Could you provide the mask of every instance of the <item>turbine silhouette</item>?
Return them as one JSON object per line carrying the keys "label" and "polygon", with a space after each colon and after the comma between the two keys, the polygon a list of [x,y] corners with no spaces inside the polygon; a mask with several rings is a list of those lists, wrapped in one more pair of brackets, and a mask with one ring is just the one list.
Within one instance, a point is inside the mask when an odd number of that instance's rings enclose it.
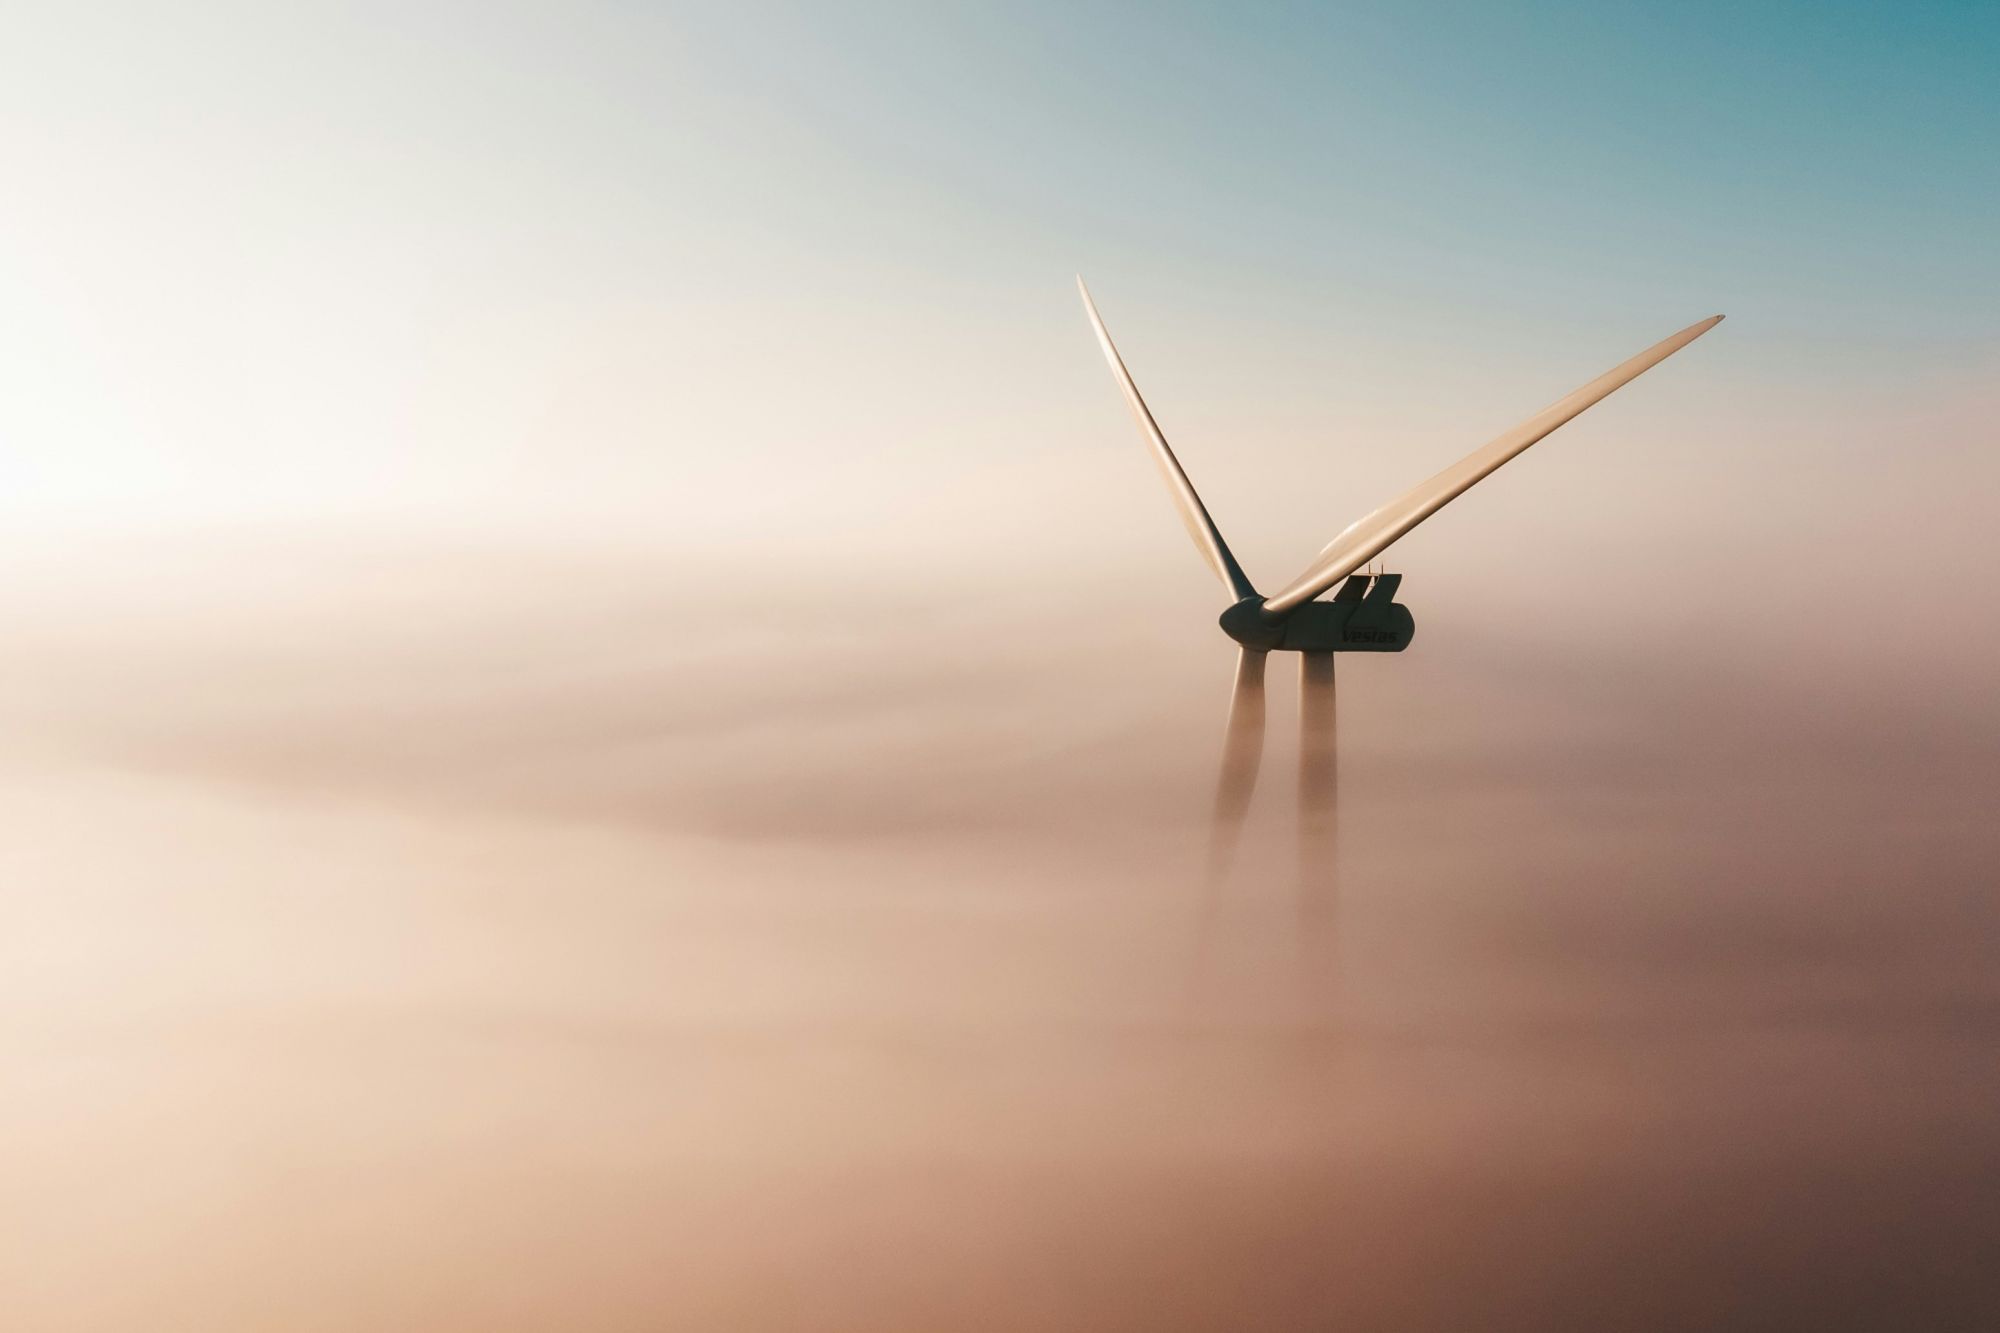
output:
{"label": "turbine silhouette", "polygon": [[[1301,654],[1301,737],[1298,797],[1302,856],[1321,839],[1331,839],[1336,814],[1335,652],[1399,652],[1408,647],[1415,625],[1407,608],[1394,600],[1402,576],[1356,572],[1432,514],[1528,447],[1710,330],[1724,318],[1718,315],[1689,326],[1605,373],[1442,471],[1349,525],[1328,544],[1305,571],[1268,599],[1259,595],[1232,554],[1141,396],[1079,276],[1078,287],[1097,338],[1198,549],[1228,589],[1232,602],[1220,615],[1220,627],[1240,647],[1216,792],[1212,869],[1220,870],[1231,855],[1257,781],[1265,730],[1264,678],[1267,653],[1286,650]],[[1330,601],[1317,600],[1339,584]]]}

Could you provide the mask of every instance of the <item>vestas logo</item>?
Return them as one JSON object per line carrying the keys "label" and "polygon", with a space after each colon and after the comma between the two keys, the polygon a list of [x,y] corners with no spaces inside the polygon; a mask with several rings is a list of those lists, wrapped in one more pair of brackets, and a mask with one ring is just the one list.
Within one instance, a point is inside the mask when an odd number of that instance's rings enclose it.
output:
{"label": "vestas logo", "polygon": [[1393,631],[1384,629],[1351,629],[1343,628],[1341,635],[1342,643],[1395,644],[1399,641],[1400,636]]}

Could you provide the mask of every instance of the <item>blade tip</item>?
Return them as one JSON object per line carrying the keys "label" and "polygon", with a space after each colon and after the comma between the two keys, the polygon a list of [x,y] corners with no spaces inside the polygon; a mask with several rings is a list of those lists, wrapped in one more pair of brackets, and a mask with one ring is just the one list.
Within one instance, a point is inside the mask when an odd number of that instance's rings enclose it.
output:
{"label": "blade tip", "polygon": [[1087,317],[1101,339],[1108,341],[1108,333],[1105,329],[1092,297],[1080,273],[1077,277],[1077,285],[1080,297],[1085,307]]}

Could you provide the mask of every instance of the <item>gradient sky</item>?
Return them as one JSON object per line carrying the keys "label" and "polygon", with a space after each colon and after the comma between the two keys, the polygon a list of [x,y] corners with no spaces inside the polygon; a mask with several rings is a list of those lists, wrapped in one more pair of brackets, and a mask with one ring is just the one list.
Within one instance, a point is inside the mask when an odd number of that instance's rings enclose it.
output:
{"label": "gradient sky", "polygon": [[[118,503],[268,513],[272,505],[504,503],[551,488],[592,509],[655,474],[645,513],[733,526],[826,490],[900,516],[912,487],[1063,468],[1106,447],[1099,368],[1078,353],[1069,273],[1089,275],[1140,376],[1192,450],[1250,450],[1241,478],[1312,460],[1331,479],[1339,445],[1410,450],[1419,468],[1438,459],[1426,433],[1467,446],[1663,332],[1720,309],[1733,316],[1728,357],[1706,348],[1705,394],[1741,392],[1806,420],[1760,448],[1791,464],[1824,454],[1809,428],[1918,385],[1931,393],[1984,383],[1993,362],[2000,187],[1991,70],[2000,46],[1991,6],[1681,6],[1649,13],[1544,6],[1112,8],[1025,5],[940,15],[930,6],[204,6],[94,6],[9,19],[4,136],[12,186],[5,220],[6,504],[41,511]],[[1291,539],[1309,547],[1344,506]]]}
{"label": "gradient sky", "polygon": [[[849,6],[49,5],[0,18],[0,799],[0,1319],[9,1330],[246,1329],[1627,1328],[1995,1325],[2000,1011],[1999,709],[2000,13],[1993,5]],[[1273,740],[1245,854],[1191,966],[1206,808],[1230,667],[1216,587],[1187,543],[1100,360],[1071,285],[1078,271],[1250,575],[1273,588],[1353,517],[1663,335],[1719,311],[1722,327],[1529,453],[1389,553],[1420,627],[1410,653],[1342,665],[1338,911],[1300,938],[1288,807],[1293,687],[1274,671]]]}

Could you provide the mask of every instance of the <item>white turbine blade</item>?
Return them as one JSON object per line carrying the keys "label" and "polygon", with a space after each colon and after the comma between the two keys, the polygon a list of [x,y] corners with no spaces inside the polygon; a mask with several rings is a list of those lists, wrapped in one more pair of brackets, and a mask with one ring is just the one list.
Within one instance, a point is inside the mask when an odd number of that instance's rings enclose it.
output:
{"label": "white turbine blade", "polygon": [[1208,870],[1188,976],[1190,1003],[1195,999],[1215,942],[1215,927],[1220,906],[1219,894],[1238,843],[1257,780],[1266,729],[1265,683],[1266,651],[1244,647],[1239,652],[1219,767],[1210,837]]}
{"label": "white turbine blade", "polygon": [[1090,320],[1108,362],[1123,391],[1134,416],[1148,440],[1188,530],[1202,554],[1238,601],[1257,595],[1234,558],[1145,403],[1117,351],[1080,276],[1077,284]]}
{"label": "white turbine blade", "polygon": [[1369,561],[1440,508],[1536,442],[1714,327],[1723,317],[1718,315],[1686,328],[1604,374],[1463,459],[1349,526],[1330,543],[1307,571],[1266,602],[1272,612],[1286,612],[1314,598]]}
{"label": "white turbine blade", "polygon": [[1266,728],[1265,683],[1266,652],[1246,647],[1240,650],[1219,771],[1214,810],[1211,851],[1211,872],[1218,875],[1231,857],[1256,784]]}
{"label": "white turbine blade", "polygon": [[1244,817],[1253,792],[1259,767],[1265,731],[1265,673],[1267,652],[1244,647],[1239,653],[1217,790],[1216,813],[1218,823],[1237,824]]}

